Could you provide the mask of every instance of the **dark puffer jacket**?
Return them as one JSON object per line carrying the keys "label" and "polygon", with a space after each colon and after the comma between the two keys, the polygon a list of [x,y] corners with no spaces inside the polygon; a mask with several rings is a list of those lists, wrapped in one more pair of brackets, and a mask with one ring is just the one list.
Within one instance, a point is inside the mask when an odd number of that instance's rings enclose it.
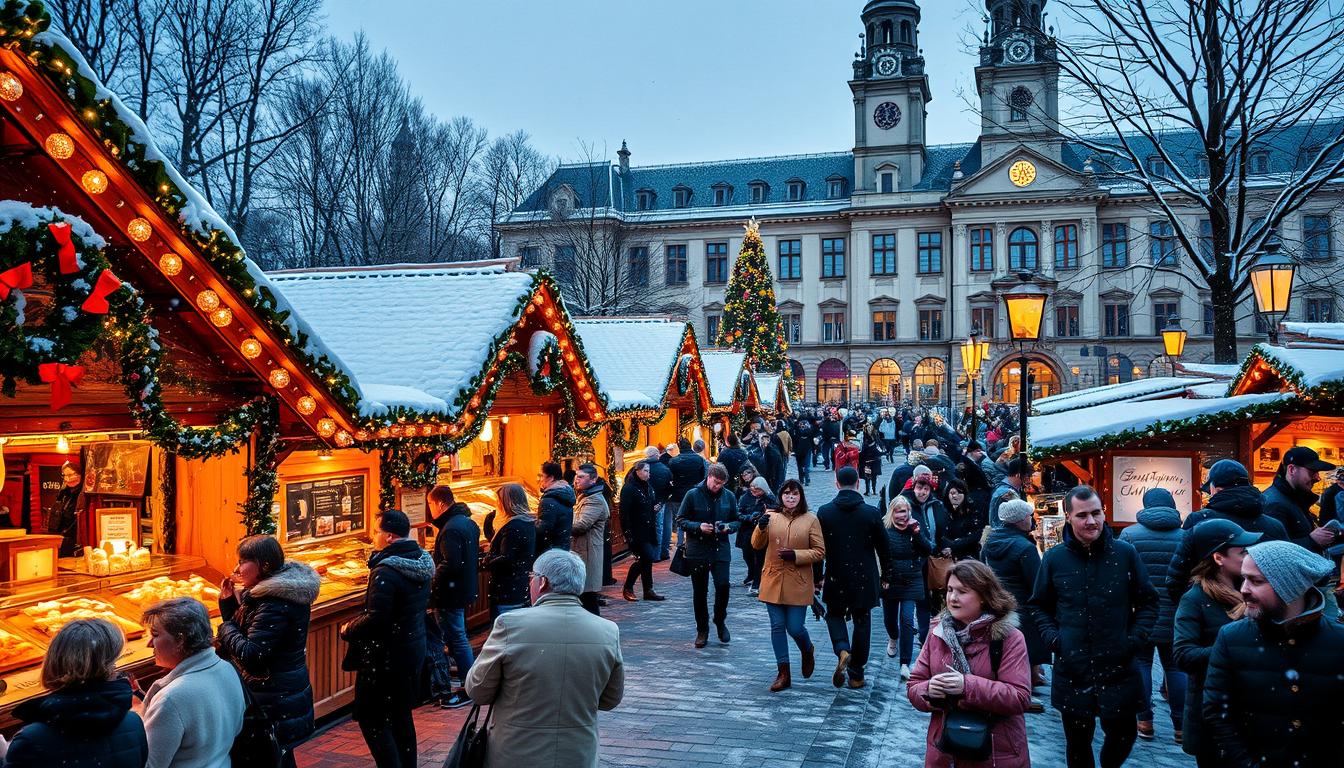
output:
{"label": "dark puffer jacket", "polygon": [[1115,717],[1132,716],[1142,708],[1141,678],[1134,653],[1147,642],[1157,616],[1159,596],[1148,580],[1146,570],[1133,546],[1115,538],[1108,527],[1103,526],[1101,537],[1088,547],[1074,537],[1071,526],[1064,526],[1063,542],[1045,553],[1031,600],[1044,642],[1056,654],[1051,695],[1053,706],[1063,713],[1085,716]]}
{"label": "dark puffer jacket", "polygon": [[672,459],[669,465],[672,477],[672,485],[670,493],[670,500],[675,504],[679,505],[690,490],[706,479],[707,465],[702,457],[692,452],[682,452]]}
{"label": "dark puffer jacket", "polygon": [[670,495],[672,487],[672,474],[667,464],[660,460],[656,461],[649,461],[650,477],[649,481],[656,502],[666,502]]}
{"label": "dark puffer jacket", "polygon": [[748,488],[738,495],[737,505],[739,526],[735,543],[737,547],[744,550],[750,548],[752,535],[760,519],[767,509],[778,508],[779,504],[774,494],[766,493],[759,497],[754,496]]}
{"label": "dark puffer jacket", "polygon": [[14,710],[14,716],[26,724],[11,742],[3,762],[5,768],[144,768],[148,757],[148,746],[142,719],[131,710],[132,696],[130,683],[124,679],[74,686],[22,703]]}
{"label": "dark puffer jacket", "polygon": [[572,543],[572,526],[577,495],[570,485],[561,481],[550,486],[543,492],[539,501],[535,535],[535,548],[534,555],[538,556],[549,549],[556,548],[570,551]]}
{"label": "dark puffer jacket", "polygon": [[[731,542],[740,526],[737,509],[737,500],[725,485],[716,495],[702,482],[685,494],[675,518],[676,524],[686,535],[685,558],[698,563],[719,562],[729,562],[731,558]],[[715,533],[705,533],[699,528],[705,522],[716,526]]]}
{"label": "dark puffer jacket", "polygon": [[1176,666],[1188,676],[1183,723],[1184,734],[1183,749],[1187,754],[1211,756],[1215,753],[1206,750],[1207,735],[1202,712],[1204,682],[1213,645],[1221,628],[1232,622],[1226,611],[1232,607],[1220,604],[1197,584],[1191,586],[1178,604],[1174,620],[1173,643],[1173,654]]}
{"label": "dark puffer jacket", "polygon": [[413,540],[402,539],[373,554],[369,561],[370,572],[363,610],[341,628],[341,637],[350,645],[341,668],[347,671],[357,671],[353,717],[356,721],[383,716],[388,709],[414,708],[422,699],[419,683],[426,662],[425,615],[434,568],[432,557]]}
{"label": "dark puffer jacket", "polygon": [[1340,734],[1344,732],[1344,638],[1344,625],[1327,619],[1321,609],[1325,596],[1316,588],[1308,591],[1309,608],[1304,614],[1284,623],[1242,619],[1221,629],[1211,652],[1205,684],[1203,715],[1209,741],[1219,751],[1219,765],[1272,767],[1340,765]]}
{"label": "dark puffer jacket", "polygon": [[650,483],[640,480],[632,470],[627,476],[620,492],[619,514],[623,533],[629,545],[644,544],[657,545],[657,532],[654,511],[655,500],[653,490]]}
{"label": "dark puffer jacket", "polygon": [[[1145,566],[1149,581],[1155,585],[1163,584],[1172,561],[1184,538],[1180,514],[1173,506],[1153,506],[1141,510],[1137,516],[1137,524],[1128,527],[1120,534],[1120,540],[1133,544]],[[1158,617],[1149,639],[1153,644],[1168,644],[1172,642],[1172,627],[1176,605],[1168,590],[1160,589],[1159,594],[1159,608]]]}
{"label": "dark puffer jacket", "polygon": [[459,502],[452,505],[432,522],[438,529],[432,554],[436,569],[432,585],[430,606],[437,609],[463,609],[469,607],[478,597],[478,570],[480,530],[471,517],[469,507]]}
{"label": "dark puffer jacket", "polygon": [[[1204,507],[1187,516],[1182,527],[1188,531],[1200,522],[1210,519],[1226,519],[1238,524],[1246,531],[1264,533],[1262,540],[1287,540],[1287,534],[1282,524],[1275,519],[1263,513],[1263,498],[1261,492],[1253,486],[1238,486],[1222,489],[1210,499]],[[1190,537],[1186,536],[1173,559],[1167,573],[1166,590],[1173,601],[1178,602],[1189,586],[1190,572],[1197,559],[1190,551]]]}
{"label": "dark puffer jacket", "polygon": [[883,595],[886,600],[923,600],[926,595],[924,573],[926,559],[931,553],[932,545],[924,528],[919,525],[916,533],[917,521],[912,520],[905,530],[898,530],[889,526],[884,526],[888,542],[892,566]]}
{"label": "dark puffer jacket", "polygon": [[218,651],[221,657],[233,662],[256,701],[276,725],[277,740],[286,747],[299,743],[313,732],[314,724],[313,693],[311,686],[306,654],[311,606],[318,596],[320,578],[312,568],[298,561],[288,561],[272,575],[233,597],[220,599],[221,624],[218,631]]}
{"label": "dark puffer jacket", "polygon": [[529,600],[528,572],[535,558],[537,532],[532,521],[525,516],[516,516],[509,519],[491,539],[488,551],[482,559],[482,566],[490,572],[488,591],[489,599],[500,605],[515,605],[525,603]]}
{"label": "dark puffer jacket", "polygon": [[1264,513],[1280,522],[1285,528],[1289,540],[1313,552],[1323,553],[1324,549],[1311,538],[1310,534],[1317,524],[1310,511],[1311,507],[1318,502],[1319,496],[1310,490],[1302,491],[1291,486],[1284,477],[1275,475],[1270,487],[1263,492]]}
{"label": "dark puffer jacket", "polygon": [[982,549],[982,559],[994,572],[1004,587],[1016,600],[1023,617],[1020,627],[1027,644],[1029,658],[1032,665],[1051,663],[1050,652],[1041,637],[1035,618],[1035,612],[1029,604],[1041,563],[1039,552],[1029,532],[1021,530],[1015,526],[1006,526],[989,532]]}
{"label": "dark puffer jacket", "polygon": [[968,496],[959,512],[953,514],[945,503],[943,508],[948,509],[948,529],[943,536],[945,544],[951,551],[954,559],[979,558],[981,542],[984,537],[987,524],[987,517],[983,507],[979,507]]}
{"label": "dark puffer jacket", "polygon": [[876,508],[865,503],[863,496],[853,489],[843,489],[830,502],[819,509],[817,515],[821,525],[825,546],[823,599],[829,612],[868,611],[879,603],[880,581],[889,581],[891,569],[890,545],[881,516]]}

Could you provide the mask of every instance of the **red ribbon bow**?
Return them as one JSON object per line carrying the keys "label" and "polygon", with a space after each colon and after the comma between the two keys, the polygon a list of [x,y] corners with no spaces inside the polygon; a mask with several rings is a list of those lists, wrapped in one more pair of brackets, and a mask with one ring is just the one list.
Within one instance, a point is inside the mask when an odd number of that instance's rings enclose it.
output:
{"label": "red ribbon bow", "polygon": [[81,309],[92,314],[106,314],[109,310],[108,296],[122,285],[122,281],[109,270],[104,270],[100,274],[90,295],[81,305]]}
{"label": "red ribbon bow", "polygon": [[33,286],[33,278],[31,262],[26,262],[0,273],[0,300],[6,300],[12,290],[21,290]]}
{"label": "red ribbon bow", "polygon": [[72,241],[72,229],[70,224],[66,222],[52,223],[48,225],[49,230],[60,247],[58,254],[59,270],[63,275],[79,271],[75,247]]}
{"label": "red ribbon bow", "polygon": [[52,385],[51,405],[53,410],[58,410],[69,404],[72,399],[72,387],[80,382],[85,372],[83,366],[60,363],[44,363],[39,365],[39,374],[42,381]]}

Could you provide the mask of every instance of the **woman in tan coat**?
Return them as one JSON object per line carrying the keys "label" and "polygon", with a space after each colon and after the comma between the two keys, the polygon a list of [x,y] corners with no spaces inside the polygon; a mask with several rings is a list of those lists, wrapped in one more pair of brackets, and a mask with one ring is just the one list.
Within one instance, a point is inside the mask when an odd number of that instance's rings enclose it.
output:
{"label": "woman in tan coat", "polygon": [[805,627],[806,612],[814,597],[813,565],[823,560],[825,549],[821,526],[816,516],[808,512],[803,488],[797,480],[789,479],[780,487],[779,496],[781,506],[762,515],[751,541],[753,548],[766,551],[758,598],[766,604],[771,623],[773,645],[779,672],[769,689],[775,693],[791,686],[791,675],[786,634],[794,639],[800,650],[802,677],[811,677],[815,663],[815,650]]}

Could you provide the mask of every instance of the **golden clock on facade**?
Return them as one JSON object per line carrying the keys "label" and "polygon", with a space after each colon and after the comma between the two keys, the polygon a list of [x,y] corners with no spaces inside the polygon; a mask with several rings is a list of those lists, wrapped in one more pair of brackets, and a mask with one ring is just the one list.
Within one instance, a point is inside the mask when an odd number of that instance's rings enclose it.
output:
{"label": "golden clock on facade", "polygon": [[1011,182],[1018,187],[1025,187],[1033,183],[1037,175],[1037,170],[1033,163],[1025,160],[1019,160],[1010,167],[1008,173]]}

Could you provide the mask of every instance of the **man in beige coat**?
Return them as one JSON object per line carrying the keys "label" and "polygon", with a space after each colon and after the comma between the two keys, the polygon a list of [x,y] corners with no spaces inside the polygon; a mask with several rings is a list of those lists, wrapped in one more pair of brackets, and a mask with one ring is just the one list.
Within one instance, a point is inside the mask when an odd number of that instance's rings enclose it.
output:
{"label": "man in beige coat", "polygon": [[573,553],[552,548],[537,558],[529,581],[532,607],[500,615],[464,685],[475,703],[494,706],[490,716],[487,768],[596,768],[598,764],[597,712],[613,710],[622,700],[624,677],[618,625],[587,613],[577,597],[586,586],[584,562]]}
{"label": "man in beige coat", "polygon": [[580,598],[582,606],[594,615],[599,615],[599,600],[602,584],[605,534],[610,516],[610,510],[605,496],[606,486],[594,465],[585,462],[577,468],[574,480],[574,488],[578,496],[572,526],[572,551],[583,560],[586,570],[586,579]]}

